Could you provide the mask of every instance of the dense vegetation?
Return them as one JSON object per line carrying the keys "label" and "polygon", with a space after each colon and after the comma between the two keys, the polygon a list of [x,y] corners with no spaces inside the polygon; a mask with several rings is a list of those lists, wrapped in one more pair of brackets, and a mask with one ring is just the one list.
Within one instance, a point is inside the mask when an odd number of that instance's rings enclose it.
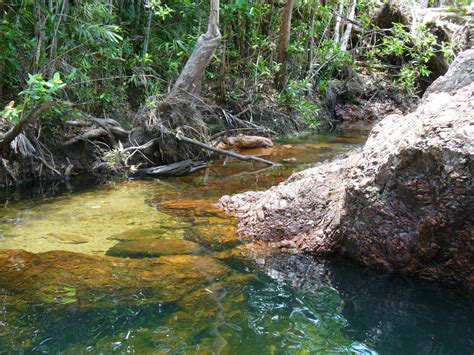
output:
{"label": "dense vegetation", "polygon": [[[68,175],[72,168],[78,173],[105,167],[115,169],[152,166],[190,159],[208,159],[209,144],[216,145],[215,137],[228,137],[228,130],[253,134],[286,134],[319,126],[323,119],[332,128],[335,121],[375,120],[390,112],[411,110],[413,101],[406,97],[422,93],[429,83],[447,70],[448,63],[461,48],[453,39],[461,33],[457,28],[452,34],[434,21],[427,24],[412,16],[413,4],[401,1],[355,0],[187,0],[183,1],[143,0],[11,0],[0,3],[1,22],[0,81],[0,155],[5,158],[0,170],[15,181],[22,176],[41,178],[45,167],[56,176]],[[465,7],[461,0],[447,9],[449,18],[458,17],[458,28],[466,28]],[[425,4],[415,6],[423,11]]]}
{"label": "dense vegetation", "polygon": [[[62,0],[14,0],[3,3],[1,29],[2,38],[0,91],[3,106],[13,100],[18,103],[24,100],[17,95],[42,78],[47,83],[57,72],[68,87],[61,93],[63,99],[75,103],[77,109],[102,116],[133,111],[143,104],[151,104],[151,99],[165,95],[179,74],[180,70],[192,51],[198,36],[205,29],[209,6],[207,1],[116,0],[92,0],[84,1]],[[344,75],[343,69],[354,64],[355,56],[377,60],[390,55],[402,59],[396,64],[403,64],[399,77],[406,90],[415,90],[417,77],[430,75],[425,64],[438,49],[433,35],[423,34],[418,46],[413,46],[413,40],[401,25],[393,27],[392,37],[387,37],[381,42],[373,37],[378,29],[371,19],[376,3],[371,0],[347,2],[305,0],[292,2],[291,36],[286,55],[288,63],[288,76],[282,83],[275,83],[282,65],[279,55],[279,45],[282,14],[289,9],[285,1],[237,0],[221,2],[221,43],[206,74],[205,95],[225,104],[230,100],[257,101],[264,97],[280,104],[313,111],[317,108],[306,97],[314,91],[324,93],[330,79]],[[442,43],[442,50],[449,54],[451,47]]]}

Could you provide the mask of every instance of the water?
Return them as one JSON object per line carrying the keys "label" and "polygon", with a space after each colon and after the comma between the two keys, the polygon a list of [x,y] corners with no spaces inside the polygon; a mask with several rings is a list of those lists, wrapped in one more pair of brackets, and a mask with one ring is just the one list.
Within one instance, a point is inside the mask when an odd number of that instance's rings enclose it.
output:
{"label": "water", "polygon": [[[363,136],[346,135],[282,141],[277,148],[253,151],[284,164],[276,170],[237,161],[217,161],[208,169],[187,177],[154,181],[121,181],[97,187],[81,183],[45,187],[4,194],[0,222],[0,291],[0,352],[104,353],[117,352],[155,353],[290,354],[325,353],[438,354],[472,354],[474,349],[474,305],[472,296],[462,290],[450,289],[426,281],[364,269],[350,263],[307,256],[281,254],[269,246],[239,239],[236,233],[237,222],[212,206],[221,195],[250,190],[263,190],[283,180],[291,173],[363,144]],[[120,245],[121,256],[133,255],[137,248],[161,257],[137,259],[105,256]]]}

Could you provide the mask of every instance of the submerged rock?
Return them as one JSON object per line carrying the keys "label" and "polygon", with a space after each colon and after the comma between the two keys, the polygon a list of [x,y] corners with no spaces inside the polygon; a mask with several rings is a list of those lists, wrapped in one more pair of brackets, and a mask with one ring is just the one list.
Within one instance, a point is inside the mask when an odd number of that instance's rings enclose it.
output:
{"label": "submerged rock", "polygon": [[231,220],[215,217],[196,217],[194,221],[195,226],[189,230],[185,238],[187,240],[193,241],[213,250],[221,250],[239,245],[241,241],[237,232],[237,223]]}
{"label": "submerged rock", "polygon": [[82,235],[74,233],[58,232],[54,232],[52,233],[48,233],[48,236],[50,236],[60,240],[66,243],[76,244],[87,243],[90,241],[88,238]]}
{"label": "submerged rock", "polygon": [[473,175],[474,133],[474,70],[463,65],[474,60],[474,49],[461,54],[445,77],[435,82],[416,111],[406,116],[389,115],[373,129],[364,148],[339,159],[293,175],[285,182],[265,192],[249,192],[221,199],[220,203],[227,211],[240,217],[240,231],[256,239],[272,241],[292,240],[301,251],[335,253],[348,256],[368,265],[452,281],[474,286],[474,190],[472,182]]}
{"label": "submerged rock", "polygon": [[164,239],[180,239],[183,237],[184,233],[183,229],[177,228],[175,229],[163,227],[164,228],[144,229],[135,229],[126,231],[121,233],[115,234],[106,239],[112,240],[123,241],[139,241],[143,240]]}
{"label": "submerged rock", "polygon": [[198,254],[203,251],[198,244],[190,241],[180,240],[136,240],[134,241],[127,241],[118,243],[107,251],[106,255],[118,257],[141,258],[150,258],[171,255],[181,255]]}
{"label": "submerged rock", "polygon": [[38,305],[55,309],[62,307],[97,308],[175,302],[199,287],[224,276],[229,273],[229,269],[217,260],[209,257],[184,255],[174,256],[165,256],[154,259],[129,260],[103,256],[94,256],[63,251],[57,251],[35,254],[20,250],[0,250],[0,289],[2,293],[15,295],[16,304]]}

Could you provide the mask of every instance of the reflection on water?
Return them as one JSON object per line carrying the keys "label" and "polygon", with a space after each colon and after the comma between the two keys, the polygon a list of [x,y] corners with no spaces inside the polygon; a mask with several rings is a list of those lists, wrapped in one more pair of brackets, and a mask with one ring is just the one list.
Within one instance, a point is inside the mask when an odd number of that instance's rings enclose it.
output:
{"label": "reflection on water", "polygon": [[[250,152],[282,163],[282,167],[270,168],[232,160],[217,160],[206,170],[187,177],[157,181],[120,182],[93,188],[72,184],[29,196],[32,190],[5,196],[0,218],[0,312],[0,352],[33,351],[79,353],[138,352],[279,354],[288,353],[401,353],[472,354],[474,319],[472,297],[428,283],[361,269],[355,265],[298,255],[283,255],[269,246],[243,242],[236,233],[237,222],[212,206],[220,196],[250,189],[261,190],[282,181],[291,173],[360,145],[365,138],[356,135],[285,140],[272,149],[260,149]],[[151,255],[160,256],[155,258],[140,258]]]}
{"label": "reflection on water", "polygon": [[474,348],[474,306],[472,294],[467,296],[462,290],[454,290],[441,287],[437,284],[409,277],[403,277],[374,270],[364,269],[356,265],[328,260],[322,260],[308,255],[277,255],[265,260],[264,270],[273,279],[292,288],[296,294],[309,295],[313,296],[326,288],[334,289],[340,300],[339,315],[345,319],[347,324],[341,329],[346,338],[359,341],[383,353],[401,354],[471,354]]}

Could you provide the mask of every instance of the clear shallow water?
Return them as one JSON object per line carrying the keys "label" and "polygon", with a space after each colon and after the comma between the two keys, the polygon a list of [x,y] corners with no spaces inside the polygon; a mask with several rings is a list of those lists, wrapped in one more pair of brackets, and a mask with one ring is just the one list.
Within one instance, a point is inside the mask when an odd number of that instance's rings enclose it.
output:
{"label": "clear shallow water", "polygon": [[[284,180],[290,173],[363,144],[363,138],[356,135],[345,135],[286,141],[274,149],[253,151],[284,164],[282,168],[270,169],[234,161],[217,161],[209,169],[188,177],[158,181],[119,182],[100,187],[88,187],[81,184],[44,188],[39,195],[31,190],[3,196],[4,206],[0,213],[0,298],[0,352],[24,351],[65,352],[209,353],[276,354],[292,353],[472,354],[474,349],[474,299],[461,290],[453,290],[420,280],[363,269],[351,264],[298,255],[282,255],[267,247],[238,240],[236,233],[236,222],[211,206],[220,196],[246,190],[261,190]],[[183,241],[197,243],[198,248],[177,256],[162,247],[154,252],[167,254],[158,258],[129,259],[104,256],[110,248],[120,243],[143,241],[144,249],[150,249],[154,240]]]}

